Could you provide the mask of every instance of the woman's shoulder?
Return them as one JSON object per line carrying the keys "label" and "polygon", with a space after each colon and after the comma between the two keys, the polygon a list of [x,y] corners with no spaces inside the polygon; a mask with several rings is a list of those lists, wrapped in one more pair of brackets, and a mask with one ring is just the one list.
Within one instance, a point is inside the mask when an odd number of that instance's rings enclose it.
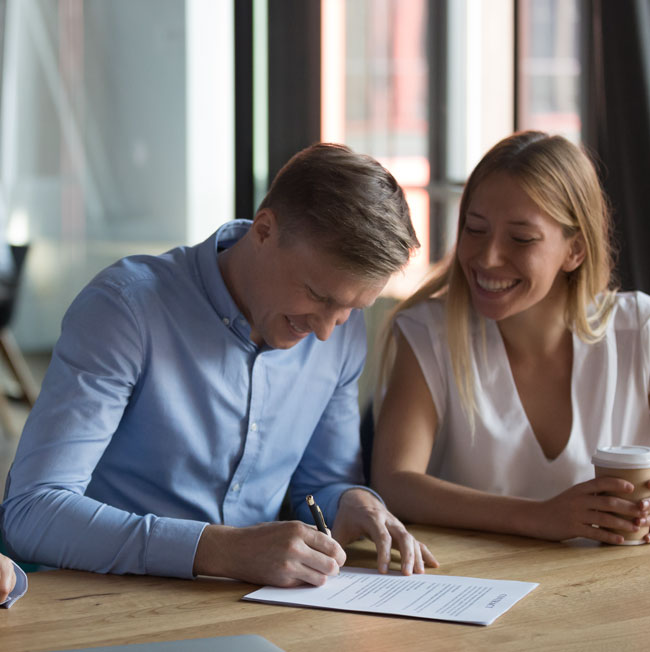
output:
{"label": "woman's shoulder", "polygon": [[397,313],[393,325],[394,331],[400,331],[406,338],[413,349],[422,349],[428,351],[439,346],[442,341],[446,341],[445,330],[445,305],[443,300],[437,299],[426,299]]}
{"label": "woman's shoulder", "polygon": [[613,326],[615,331],[626,330],[640,330],[650,323],[650,296],[640,291],[617,292],[612,318]]}
{"label": "woman's shoulder", "polygon": [[428,298],[404,309],[397,313],[396,318],[422,322],[423,321],[429,322],[433,319],[437,321],[444,321],[445,313],[445,303],[443,299],[432,298]]}

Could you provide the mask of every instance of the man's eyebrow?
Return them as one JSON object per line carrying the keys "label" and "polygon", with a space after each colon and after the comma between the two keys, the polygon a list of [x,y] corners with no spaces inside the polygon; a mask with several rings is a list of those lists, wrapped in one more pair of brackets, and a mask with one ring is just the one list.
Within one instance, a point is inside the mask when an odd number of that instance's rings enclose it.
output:
{"label": "man's eyebrow", "polygon": [[333,298],[327,299],[334,305],[343,308],[347,308],[354,309],[363,310],[372,306],[375,301],[365,304],[356,305],[350,304],[344,304],[339,302]]}
{"label": "man's eyebrow", "polygon": [[341,303],[333,297],[328,295],[323,295],[313,289],[313,287],[306,282],[305,286],[311,293],[321,301],[330,303],[340,307],[362,310],[369,308],[375,303],[375,300],[365,304],[359,305],[346,305]]}
{"label": "man's eyebrow", "polygon": [[356,307],[354,308],[357,309],[362,310],[370,308],[375,304],[376,300],[374,300],[369,303]]}

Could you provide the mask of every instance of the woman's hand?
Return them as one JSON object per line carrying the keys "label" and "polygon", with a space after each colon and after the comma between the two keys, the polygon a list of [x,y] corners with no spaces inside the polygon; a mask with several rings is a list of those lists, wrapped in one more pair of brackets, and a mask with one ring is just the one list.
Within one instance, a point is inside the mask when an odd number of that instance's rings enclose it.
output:
{"label": "woman's hand", "polygon": [[531,510],[535,521],[530,528],[532,536],[553,540],[562,540],[577,537],[584,537],[611,544],[621,544],[624,540],[623,536],[603,528],[634,532],[649,522],[650,499],[635,502],[616,496],[602,494],[632,494],[635,485],[620,478],[600,477],[576,485],[551,499],[536,504]]}

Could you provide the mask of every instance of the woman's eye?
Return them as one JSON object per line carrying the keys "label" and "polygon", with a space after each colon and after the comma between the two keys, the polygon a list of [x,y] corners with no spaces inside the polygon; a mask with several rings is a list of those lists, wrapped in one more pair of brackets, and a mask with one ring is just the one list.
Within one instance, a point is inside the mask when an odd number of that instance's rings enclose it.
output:
{"label": "woman's eye", "polygon": [[518,243],[521,244],[528,244],[532,243],[536,241],[536,238],[530,237],[517,237],[513,236],[513,240]]}
{"label": "woman's eye", "polygon": [[465,227],[465,231],[470,234],[475,235],[481,234],[485,233],[485,229],[479,229],[481,228],[471,227],[467,225]]}

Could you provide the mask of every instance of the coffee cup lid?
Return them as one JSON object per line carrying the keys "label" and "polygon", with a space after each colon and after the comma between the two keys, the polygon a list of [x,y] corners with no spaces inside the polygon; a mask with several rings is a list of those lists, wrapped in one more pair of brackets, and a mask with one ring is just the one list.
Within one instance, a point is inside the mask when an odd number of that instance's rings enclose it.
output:
{"label": "coffee cup lid", "polygon": [[592,457],[592,463],[597,466],[608,468],[626,468],[633,469],[650,467],[650,447],[642,446],[613,446],[598,448],[596,452]]}

